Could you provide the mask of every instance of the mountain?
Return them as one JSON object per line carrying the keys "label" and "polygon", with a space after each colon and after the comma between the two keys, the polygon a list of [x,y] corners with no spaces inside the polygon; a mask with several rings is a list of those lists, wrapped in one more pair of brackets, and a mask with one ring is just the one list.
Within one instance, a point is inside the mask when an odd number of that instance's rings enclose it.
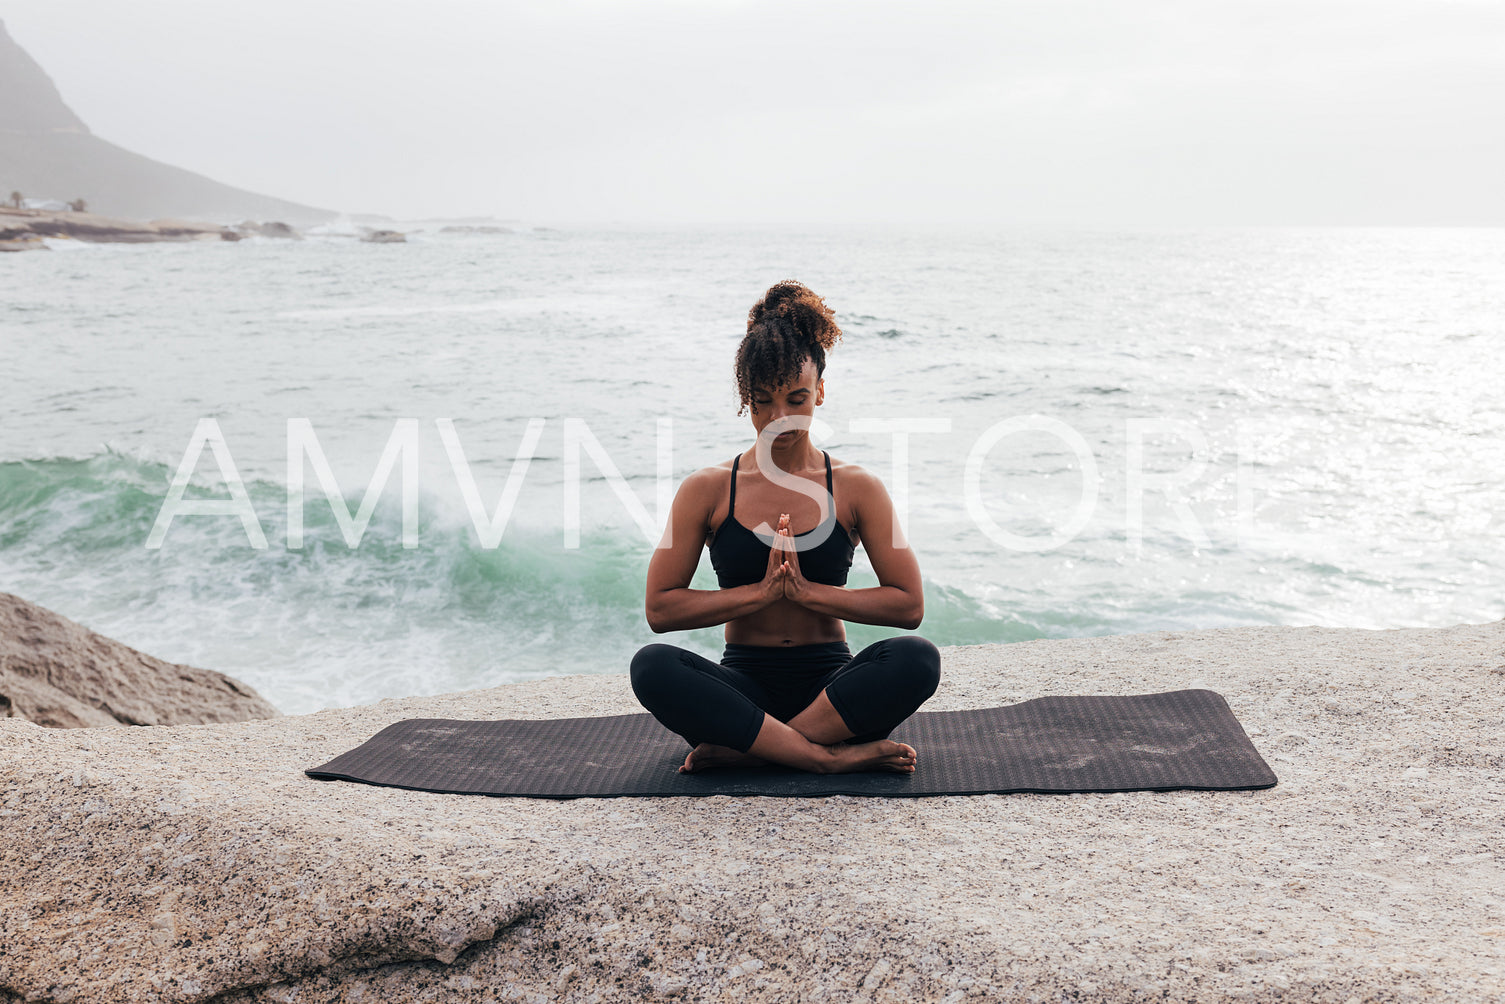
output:
{"label": "mountain", "polygon": [[68,107],[42,67],[12,39],[0,21],[0,200],[17,190],[29,198],[85,199],[91,212],[133,219],[177,218],[232,221],[248,218],[310,224],[335,218],[336,213],[234,188],[193,172],[155,161],[92,135],[86,124]]}

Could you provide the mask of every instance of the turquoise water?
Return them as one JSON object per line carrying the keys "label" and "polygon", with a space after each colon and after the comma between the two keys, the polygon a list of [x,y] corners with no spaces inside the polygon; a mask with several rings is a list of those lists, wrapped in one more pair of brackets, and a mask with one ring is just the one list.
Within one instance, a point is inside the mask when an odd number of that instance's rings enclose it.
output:
{"label": "turquoise water", "polygon": [[[660,639],[718,655],[720,628],[655,637],[641,614],[660,491],[751,444],[750,420],[738,416],[730,363],[752,300],[773,281],[795,275],[827,297],[847,335],[829,358],[819,444],[907,493],[908,528],[926,579],[925,636],[945,645],[1267,622],[1364,627],[1436,626],[1505,617],[1505,547],[1501,543],[1505,418],[1497,388],[1505,336],[1505,232],[1493,230],[940,231],[851,229],[819,231],[528,232],[502,235],[417,235],[409,245],[371,245],[326,236],[295,243],[79,246],[0,258],[0,586],[163,658],[221,669],[249,681],[287,712],[564,673],[622,672],[636,647]],[[287,547],[288,420],[308,419],[352,513],[398,420],[416,421],[416,546],[404,547],[396,473],[357,546],[349,547],[308,465],[304,547]],[[255,549],[235,517],[179,515],[156,550],[145,545],[173,477],[202,418],[215,419],[269,546]],[[496,506],[530,419],[540,432],[499,546],[481,544],[438,428],[451,420],[487,511]],[[892,435],[870,425],[899,419],[949,424],[911,437],[901,479]],[[228,498],[212,451],[203,451],[188,495]],[[1097,474],[1074,534],[1061,533],[1082,502],[1087,474],[1073,442]],[[897,631],[849,624],[853,649]],[[578,547],[568,531],[568,485],[579,484]],[[986,443],[1010,419],[1064,431],[1023,431]],[[850,586],[877,584],[860,549]],[[570,437],[581,438],[578,478],[569,471]],[[704,559],[694,585],[715,587]],[[670,477],[657,479],[661,442]]]}

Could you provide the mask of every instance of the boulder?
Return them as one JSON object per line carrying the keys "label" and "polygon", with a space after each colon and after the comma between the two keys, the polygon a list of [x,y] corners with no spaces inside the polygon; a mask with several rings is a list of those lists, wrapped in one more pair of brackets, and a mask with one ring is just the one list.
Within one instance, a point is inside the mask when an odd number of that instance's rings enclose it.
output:
{"label": "boulder", "polygon": [[283,239],[301,240],[302,236],[299,232],[287,223],[278,221],[268,221],[260,224],[256,232],[265,237]]}
{"label": "boulder", "polygon": [[146,729],[56,730],[0,721],[0,1001],[340,1004],[344,1002],[931,1001],[1477,1001],[1505,999],[1505,944],[1496,891],[1505,885],[1499,842],[1505,718],[1505,622],[1428,630],[1369,631],[1269,626],[942,648],[942,681],[929,710],[1001,705],[1049,694],[1128,694],[1207,686],[1223,694],[1280,780],[1262,791],[969,796],[908,799],[731,797],[536,799],[443,795],[308,778],[302,774],[403,718],[555,718],[640,712],[621,667],[459,694],[406,699],[258,722]]}
{"label": "boulder", "polygon": [[20,718],[51,728],[138,725],[178,725],[233,722],[276,717],[280,713],[249,686],[221,673],[163,661],[94,632],[65,617],[13,595],[0,592],[0,717]]}

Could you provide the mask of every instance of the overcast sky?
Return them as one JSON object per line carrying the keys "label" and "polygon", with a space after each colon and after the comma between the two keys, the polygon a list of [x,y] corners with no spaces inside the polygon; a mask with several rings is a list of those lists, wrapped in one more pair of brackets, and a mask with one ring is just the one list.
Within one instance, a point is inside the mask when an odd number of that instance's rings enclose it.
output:
{"label": "overcast sky", "polygon": [[252,190],[332,209],[408,216],[488,213],[537,223],[866,222],[1417,223],[1505,225],[1505,2],[1238,2],[1134,0],[1115,2],[739,2],[735,0],[428,0],[0,0],[0,16],[96,134],[138,152]]}

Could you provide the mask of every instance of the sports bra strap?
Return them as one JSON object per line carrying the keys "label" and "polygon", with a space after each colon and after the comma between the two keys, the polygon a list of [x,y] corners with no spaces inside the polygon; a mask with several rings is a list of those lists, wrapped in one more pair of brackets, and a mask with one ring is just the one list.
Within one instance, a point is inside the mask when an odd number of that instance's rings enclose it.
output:
{"label": "sports bra strap", "polygon": [[828,493],[834,500],[834,492],[832,478],[832,470],[829,455],[826,451],[822,451],[825,459],[827,478],[827,489]]}
{"label": "sports bra strap", "polygon": [[734,459],[731,478],[729,508],[727,518],[730,520],[734,512],[736,484],[738,464],[740,460],[740,453]]}

